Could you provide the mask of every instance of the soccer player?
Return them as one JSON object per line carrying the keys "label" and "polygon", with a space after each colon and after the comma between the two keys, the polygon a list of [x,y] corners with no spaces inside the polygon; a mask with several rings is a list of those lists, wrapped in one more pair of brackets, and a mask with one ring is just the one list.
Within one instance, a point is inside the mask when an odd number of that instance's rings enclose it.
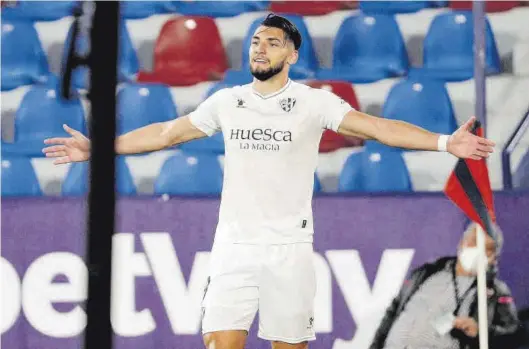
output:
{"label": "soccer player", "polygon": [[[204,295],[202,327],[206,347],[218,349],[243,349],[251,322],[259,309],[259,337],[271,341],[273,349],[293,349],[308,348],[308,341],[315,340],[313,306],[316,285],[313,267],[313,226],[311,205],[314,175],[317,164],[319,142],[324,129],[330,129],[347,136],[359,136],[365,139],[375,139],[390,146],[412,149],[449,152],[460,158],[483,159],[493,152],[494,142],[469,133],[475,118],[470,119],[452,135],[435,134],[408,123],[371,116],[355,110],[347,103],[330,92],[294,82],[289,79],[289,67],[296,63],[302,39],[296,27],[285,18],[270,13],[254,33],[249,50],[250,69],[254,77],[253,83],[220,90],[206,100],[192,113],[168,122],[151,124],[118,137],[115,150],[120,154],[132,154],[155,151],[222,131],[225,142],[224,180],[219,218],[212,250],[208,286]],[[89,160],[91,142],[79,132],[65,125],[64,129],[71,137],[46,139],[45,156],[57,158],[53,163],[60,164]]]}

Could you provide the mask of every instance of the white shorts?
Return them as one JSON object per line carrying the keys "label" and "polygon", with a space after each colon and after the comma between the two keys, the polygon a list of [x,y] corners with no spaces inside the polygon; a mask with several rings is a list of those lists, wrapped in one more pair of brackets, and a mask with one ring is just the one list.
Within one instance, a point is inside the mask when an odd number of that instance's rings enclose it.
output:
{"label": "white shorts", "polygon": [[211,254],[209,279],[202,305],[202,333],[226,330],[249,330],[258,310],[259,312],[259,327],[258,336],[264,340],[279,341],[293,344],[315,339],[313,310],[316,287],[313,259],[313,248],[311,243],[300,243],[280,245],[263,245],[229,244],[215,244]]}

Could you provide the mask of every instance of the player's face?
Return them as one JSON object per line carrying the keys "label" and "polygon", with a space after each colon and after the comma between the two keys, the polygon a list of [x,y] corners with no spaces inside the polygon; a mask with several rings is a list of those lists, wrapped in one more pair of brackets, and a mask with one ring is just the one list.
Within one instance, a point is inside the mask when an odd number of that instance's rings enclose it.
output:
{"label": "player's face", "polygon": [[268,27],[260,26],[255,32],[251,42],[249,55],[250,63],[250,69],[253,76],[262,81],[267,80],[281,72],[284,68],[286,64],[294,64],[297,58],[297,51],[295,51],[292,43],[286,40],[285,34],[281,29]]}

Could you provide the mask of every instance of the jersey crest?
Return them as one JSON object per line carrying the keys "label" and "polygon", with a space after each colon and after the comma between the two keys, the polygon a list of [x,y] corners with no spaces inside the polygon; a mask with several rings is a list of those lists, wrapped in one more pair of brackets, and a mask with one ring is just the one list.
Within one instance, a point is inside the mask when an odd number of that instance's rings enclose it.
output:
{"label": "jersey crest", "polygon": [[294,107],[296,103],[296,99],[294,98],[284,98],[280,100],[279,103],[282,109],[286,112],[290,112]]}

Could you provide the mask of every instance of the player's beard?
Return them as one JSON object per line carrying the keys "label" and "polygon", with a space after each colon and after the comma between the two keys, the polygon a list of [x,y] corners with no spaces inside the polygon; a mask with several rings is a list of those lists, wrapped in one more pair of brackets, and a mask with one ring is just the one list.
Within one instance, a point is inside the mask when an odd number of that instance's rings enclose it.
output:
{"label": "player's beard", "polygon": [[265,70],[257,70],[250,67],[251,74],[257,79],[261,81],[265,81],[271,78],[279,73],[283,70],[285,63],[285,61],[282,61],[275,66],[271,66],[271,67]]}

